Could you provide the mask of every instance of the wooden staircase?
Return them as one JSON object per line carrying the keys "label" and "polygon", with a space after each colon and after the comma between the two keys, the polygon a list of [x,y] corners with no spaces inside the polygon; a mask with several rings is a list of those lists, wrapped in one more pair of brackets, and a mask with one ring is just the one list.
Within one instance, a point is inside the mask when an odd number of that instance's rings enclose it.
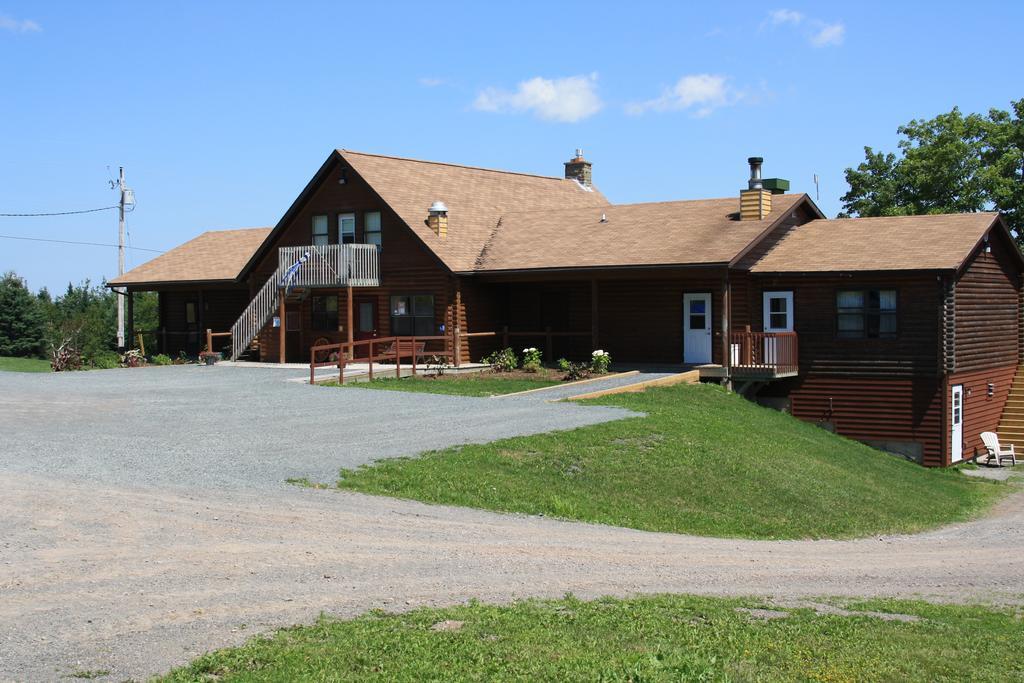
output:
{"label": "wooden staircase", "polygon": [[1024,366],[1020,366],[1013,380],[1008,398],[999,423],[998,434],[1001,443],[1010,444],[1024,444]]}

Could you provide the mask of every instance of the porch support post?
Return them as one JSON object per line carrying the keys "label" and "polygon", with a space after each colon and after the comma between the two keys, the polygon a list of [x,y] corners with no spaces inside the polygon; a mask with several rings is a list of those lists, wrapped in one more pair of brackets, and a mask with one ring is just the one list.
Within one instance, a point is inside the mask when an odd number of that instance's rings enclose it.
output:
{"label": "porch support post", "polygon": [[599,318],[598,283],[596,279],[591,279],[591,326],[592,350],[599,349]]}
{"label": "porch support post", "polygon": [[[354,322],[353,307],[353,288],[348,284],[346,292],[347,337],[348,345],[347,358],[350,360],[354,358],[354,350],[353,345],[354,339],[353,320]],[[372,356],[370,362],[372,365]]]}
{"label": "porch support post", "polygon": [[135,347],[134,305],[134,292],[129,288],[125,289],[127,317],[126,324],[127,330],[127,334],[125,342],[126,348],[130,349]]}
{"label": "porch support post", "polygon": [[455,301],[453,317],[453,347],[454,358],[453,363],[456,367],[460,367],[461,363],[461,333],[460,322],[462,315],[461,282],[456,278],[455,287]]}
{"label": "porch support post", "polygon": [[720,345],[721,353],[721,365],[727,369],[730,367],[730,355],[731,350],[730,343],[730,284],[727,270],[722,280],[721,295],[721,329],[722,337]]}
{"label": "porch support post", "polygon": [[285,294],[283,289],[279,289],[279,319],[280,323],[279,330],[279,363],[284,364],[286,361],[286,319]]}

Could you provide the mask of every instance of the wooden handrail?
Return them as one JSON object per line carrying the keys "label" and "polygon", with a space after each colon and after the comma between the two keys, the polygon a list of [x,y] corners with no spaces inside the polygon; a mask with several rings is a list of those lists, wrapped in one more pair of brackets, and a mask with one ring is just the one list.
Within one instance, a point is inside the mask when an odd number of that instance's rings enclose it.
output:
{"label": "wooden handrail", "polygon": [[[401,368],[400,363],[403,358],[412,358],[414,375],[416,371],[416,360],[427,356],[451,359],[455,357],[455,352],[448,349],[448,343],[452,341],[452,336],[437,336],[383,337],[313,346],[310,350],[310,384],[314,383],[316,368],[332,366],[339,367],[339,383],[344,383],[344,368],[349,364],[357,362],[368,362],[368,376],[372,381],[374,361],[393,360],[396,365],[396,376],[400,378]],[[425,343],[432,341],[445,341],[445,349],[416,351],[416,344],[421,342]],[[337,351],[339,357],[334,361],[316,361],[316,354],[322,351]],[[354,352],[356,347],[367,346],[367,357],[348,359],[348,352]],[[374,345],[391,343],[392,347],[387,353],[374,353]]]}
{"label": "wooden handrail", "polygon": [[757,332],[745,330],[730,333],[729,364],[735,373],[765,370],[777,372],[799,372],[798,335],[794,332]]}

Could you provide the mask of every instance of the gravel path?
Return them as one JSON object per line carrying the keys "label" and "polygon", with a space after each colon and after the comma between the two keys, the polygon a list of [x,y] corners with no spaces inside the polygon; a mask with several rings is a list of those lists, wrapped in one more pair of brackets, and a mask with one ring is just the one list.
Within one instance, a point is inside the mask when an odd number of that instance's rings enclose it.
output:
{"label": "gravel path", "polygon": [[[0,378],[0,680],[54,680],[79,671],[110,671],[105,680],[140,679],[183,663],[208,649],[238,643],[270,628],[313,620],[320,612],[350,616],[375,607],[402,609],[467,600],[504,601],[527,596],[560,596],[569,590],[582,597],[668,591],[718,595],[762,595],[784,600],[821,596],[889,596],[1024,604],[1024,494],[1016,493],[985,519],[924,534],[848,541],[755,542],[670,535],[378,498],[347,492],[281,486],[278,481],[289,465],[269,457],[282,447],[265,424],[253,424],[248,436],[231,423],[229,394],[236,377],[171,368],[165,377],[130,371],[113,383],[104,372],[29,380]],[[294,386],[268,375],[233,389],[251,391],[262,421],[287,404],[322,413],[325,400],[338,412],[351,408],[371,415],[378,401],[413,414],[403,402],[427,403],[418,395]],[[464,399],[445,404],[457,412],[534,419],[536,409],[552,411],[562,419],[608,419],[622,414],[591,407],[516,400]],[[92,411],[112,430],[117,412],[135,429],[147,424],[155,455],[138,456],[122,431],[109,434],[86,426]],[[199,451],[191,443],[198,434],[214,435],[225,422],[228,434],[217,448]],[[39,454],[40,438],[27,425],[42,420],[55,444]],[[160,459],[184,459],[182,478],[169,481],[173,466]],[[195,398],[170,386],[177,382],[202,389]],[[190,415],[187,425],[173,421],[171,405]],[[164,395],[159,401],[146,393],[154,381]],[[319,452],[320,459],[349,457],[348,452]],[[14,387],[27,399],[21,408],[10,391]],[[420,434],[423,448],[439,437]],[[207,466],[214,483],[200,479]],[[120,389],[132,382],[129,401]],[[320,399],[318,392],[347,399]],[[358,457],[373,457],[367,445]]]}
{"label": "gravel path", "polygon": [[304,375],[303,371],[194,366],[170,367],[45,375],[0,372],[0,470],[104,482],[209,489],[282,489],[287,478],[307,477],[314,481],[335,481],[340,468],[352,468],[379,458],[414,455],[430,449],[582,426],[630,416],[628,411],[607,407],[546,403],[542,398],[496,401],[464,397],[319,387],[283,380]]}

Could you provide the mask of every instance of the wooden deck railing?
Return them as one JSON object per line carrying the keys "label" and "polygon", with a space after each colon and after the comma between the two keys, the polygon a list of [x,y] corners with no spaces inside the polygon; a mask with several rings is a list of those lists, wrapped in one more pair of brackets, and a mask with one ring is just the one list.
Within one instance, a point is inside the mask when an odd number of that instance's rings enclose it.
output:
{"label": "wooden deck railing", "polygon": [[730,333],[730,371],[733,376],[794,374],[798,372],[798,340],[796,332],[753,332],[745,329],[744,331]]}
{"label": "wooden deck railing", "polygon": [[[345,367],[350,364],[366,362],[368,366],[368,379],[372,380],[374,373],[374,363],[380,361],[395,361],[395,378],[401,378],[401,360],[411,359],[411,369],[414,376],[417,372],[417,366],[421,359],[430,358],[443,358],[450,362],[457,357],[451,346],[452,336],[434,336],[386,337],[313,346],[310,350],[310,384],[315,383],[315,369],[325,367],[338,367],[338,382],[343,385]],[[356,354],[356,349],[366,347],[366,355],[361,357]],[[427,349],[432,344],[436,346],[438,342],[442,342],[443,349]],[[318,353],[328,360],[317,361]],[[336,352],[337,357],[333,360],[328,357]]]}

